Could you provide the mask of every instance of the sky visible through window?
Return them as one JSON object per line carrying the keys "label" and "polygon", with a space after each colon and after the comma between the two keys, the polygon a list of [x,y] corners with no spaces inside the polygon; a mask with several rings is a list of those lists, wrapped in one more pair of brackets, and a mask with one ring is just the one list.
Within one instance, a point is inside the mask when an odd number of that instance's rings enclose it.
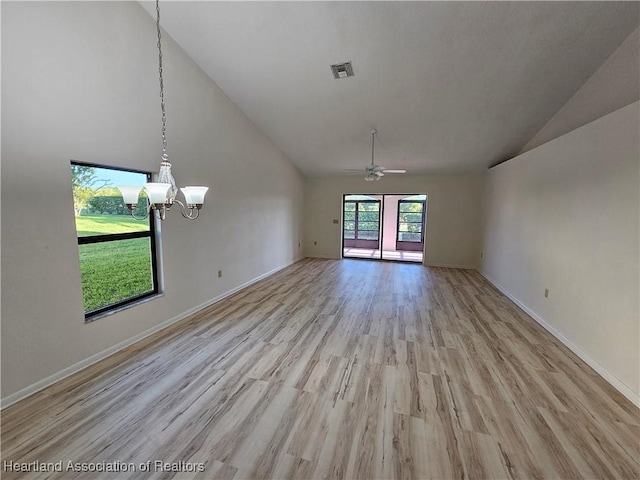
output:
{"label": "sky visible through window", "polygon": [[109,182],[108,186],[116,187],[120,185],[131,185],[142,186],[147,182],[146,175],[132,172],[126,172],[117,170],[113,170],[104,168],[99,168],[99,177]]}

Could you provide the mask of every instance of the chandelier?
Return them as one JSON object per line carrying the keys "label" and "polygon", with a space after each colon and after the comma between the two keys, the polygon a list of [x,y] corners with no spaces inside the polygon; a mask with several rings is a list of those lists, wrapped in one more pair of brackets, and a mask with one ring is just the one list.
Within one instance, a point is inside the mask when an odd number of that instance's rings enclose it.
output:
{"label": "chandelier", "polygon": [[[132,216],[137,219],[146,219],[152,210],[156,213],[157,217],[164,221],[167,210],[174,204],[179,204],[182,216],[188,219],[196,219],[203,204],[205,195],[209,187],[203,186],[187,186],[180,188],[184,197],[184,203],[177,199],[178,188],[171,171],[171,165],[167,153],[166,126],[161,41],[160,18],[159,0],[156,0],[156,18],[160,94],[162,117],[162,159],[156,182],[149,182],[143,186],[118,186],[124,201]],[[146,205],[146,214],[138,217],[135,212],[138,206],[138,202],[142,191],[144,191]]]}

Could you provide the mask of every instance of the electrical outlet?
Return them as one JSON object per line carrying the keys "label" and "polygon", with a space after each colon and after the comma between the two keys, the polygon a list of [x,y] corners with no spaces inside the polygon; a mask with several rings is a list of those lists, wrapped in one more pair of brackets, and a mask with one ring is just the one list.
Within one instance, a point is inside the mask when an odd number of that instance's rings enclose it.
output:
{"label": "electrical outlet", "polygon": [[339,220],[337,219],[333,219],[333,224],[339,224]]}
{"label": "electrical outlet", "polygon": [[545,298],[548,298],[549,294],[549,290],[547,289],[545,289],[544,294]]}
{"label": "electrical outlet", "polygon": [[298,248],[301,248],[301,244],[302,243],[298,242]]}
{"label": "electrical outlet", "polygon": [[480,253],[480,257],[482,260],[483,256],[483,252]]}
{"label": "electrical outlet", "polygon": [[317,241],[314,241],[314,246],[318,245],[317,244]]}
{"label": "electrical outlet", "polygon": [[218,270],[218,278],[221,278],[222,276],[222,272],[223,274],[222,270]]}

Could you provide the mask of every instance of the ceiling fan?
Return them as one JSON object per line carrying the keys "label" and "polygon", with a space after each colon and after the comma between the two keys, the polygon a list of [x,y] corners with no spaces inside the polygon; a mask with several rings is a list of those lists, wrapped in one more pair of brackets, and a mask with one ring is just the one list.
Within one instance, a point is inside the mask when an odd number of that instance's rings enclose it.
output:
{"label": "ceiling fan", "polygon": [[[371,133],[372,137],[372,145],[371,164],[365,167],[365,181],[376,181],[386,174],[403,174],[407,171],[403,169],[388,169],[384,167],[374,164],[375,137],[377,133],[377,129],[372,129],[370,133]],[[362,170],[347,169],[346,171],[355,172],[361,172]]]}

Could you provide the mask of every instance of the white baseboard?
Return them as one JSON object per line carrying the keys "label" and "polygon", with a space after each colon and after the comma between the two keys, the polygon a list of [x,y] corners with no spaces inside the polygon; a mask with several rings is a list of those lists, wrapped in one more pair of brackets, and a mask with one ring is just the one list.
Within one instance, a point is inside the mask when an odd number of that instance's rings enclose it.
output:
{"label": "white baseboard", "polygon": [[497,282],[484,272],[479,269],[476,270],[506,296],[523,310],[550,333],[593,369],[617,390],[637,406],[640,407],[640,396],[634,392],[626,385],[597,362],[549,323],[523,303]]}
{"label": "white baseboard", "polygon": [[39,381],[1,399],[0,400],[0,409],[3,409],[67,377],[72,375],[137,342],[169,326],[186,318],[202,309],[214,304],[235,293],[303,259],[303,257],[299,257],[288,263],[263,274],[230,290],[184,312],[155,326],[91,356]]}
{"label": "white baseboard", "polygon": [[455,264],[439,263],[430,262],[426,263],[423,263],[424,266],[432,267],[451,268],[462,269],[466,269],[477,270],[477,266],[461,265]]}

